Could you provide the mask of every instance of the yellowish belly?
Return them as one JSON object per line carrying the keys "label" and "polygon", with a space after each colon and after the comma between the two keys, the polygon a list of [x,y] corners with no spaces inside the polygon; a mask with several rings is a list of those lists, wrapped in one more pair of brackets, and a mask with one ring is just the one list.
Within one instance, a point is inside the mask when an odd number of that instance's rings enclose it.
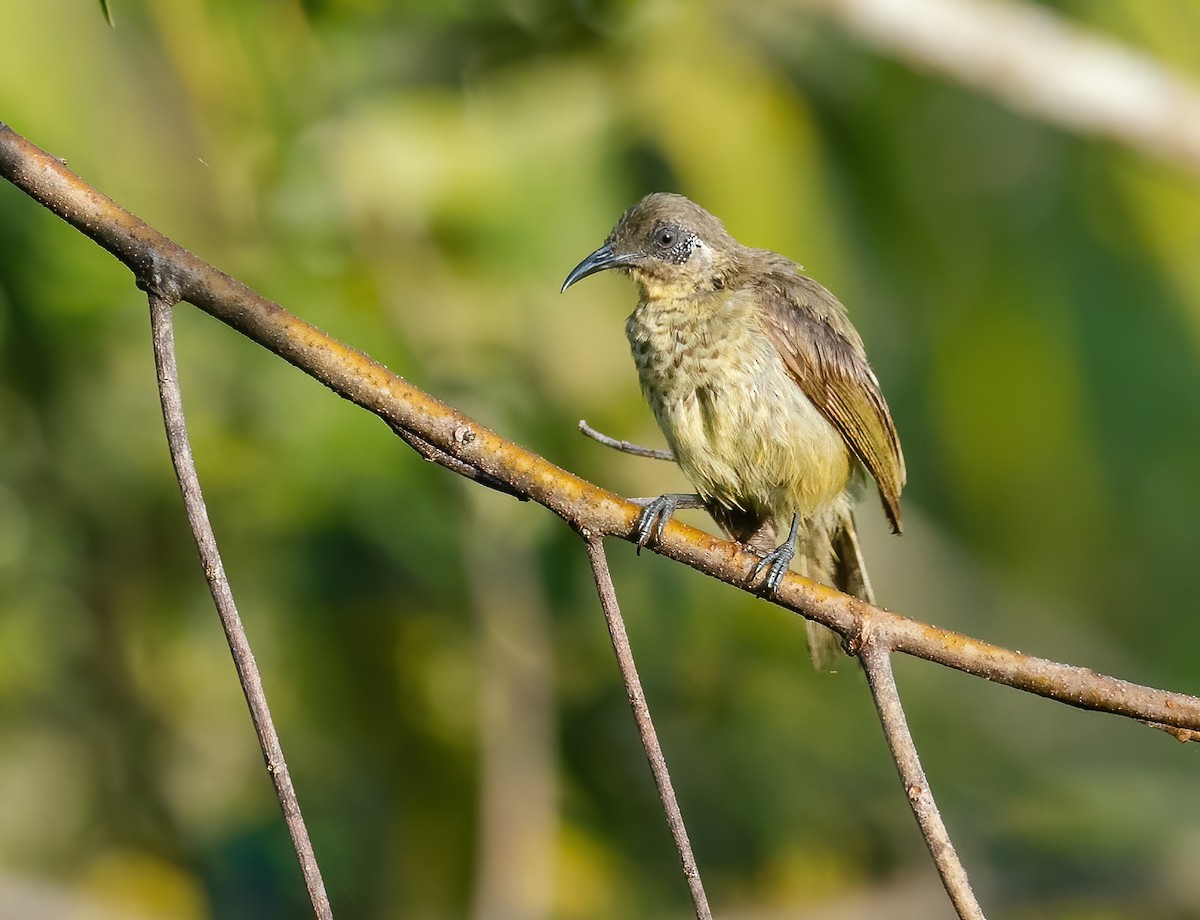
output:
{"label": "yellowish belly", "polygon": [[655,413],[681,468],[702,496],[724,506],[765,512],[774,517],[786,517],[796,513],[808,518],[837,500],[847,488],[850,472],[850,457],[841,437],[789,378],[784,386],[763,388],[760,382],[731,378],[696,390],[679,401],[663,400]]}

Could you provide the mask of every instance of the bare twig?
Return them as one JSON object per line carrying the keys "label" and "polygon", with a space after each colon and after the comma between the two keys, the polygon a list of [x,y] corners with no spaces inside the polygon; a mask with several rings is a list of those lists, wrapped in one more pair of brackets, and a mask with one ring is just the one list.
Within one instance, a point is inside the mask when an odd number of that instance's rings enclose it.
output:
{"label": "bare twig", "polygon": [[984,0],[784,0],[789,9],[802,5],[822,12],[866,44],[923,70],[934,72],[1003,100],[1018,110],[1073,131],[1107,137],[1140,151],[1172,160],[1193,172],[1200,171],[1200,88],[1146,54],[1081,28],[1051,9],[1031,3]]}
{"label": "bare twig", "polygon": [[193,460],[184,417],[175,355],[172,313],[175,298],[150,282],[149,296],[153,343],[160,397],[170,453],[206,578],[226,636],[269,774],[274,785],[302,872],[316,918],[320,920],[332,920],[333,914],[265,695],[260,674],[233,598],[207,512]]}
{"label": "bare twig", "polygon": [[1200,731],[1188,729],[1184,729],[1173,726],[1155,722],[1143,720],[1143,724],[1164,732],[1170,735],[1182,743],[1195,742],[1200,742]]}
{"label": "bare twig", "polygon": [[[631,539],[642,508],[570,473],[497,434],[300,319],[182,248],[85,183],[59,160],[0,123],[0,174],[113,254],[141,278],[156,270],[178,287],[181,297],[298,367],[338,394],[477,470],[507,484],[516,493],[540,503],[583,532]],[[826,626],[846,637],[868,630],[891,649],[1083,709],[1102,711],[1190,730],[1200,730],[1200,698],[1135,684],[1079,667],[1036,658],[877,608],[790,573],[771,601]],[[652,550],[742,589],[760,556],[672,518]]]}
{"label": "bare twig", "polygon": [[620,610],[601,537],[584,534],[595,581],[614,650],[640,738],[655,781],[692,898],[697,920],[711,920],[712,916],[703,887],[701,878],[672,785],[666,761],[657,737],[637,671]]}
{"label": "bare twig", "polygon": [[892,757],[899,774],[912,810],[949,896],[961,920],[984,920],[984,914],[974,895],[969,880],[950,838],[930,789],[908,726],[892,670],[889,650],[868,637],[851,645],[862,663]]}
{"label": "bare twig", "polygon": [[581,419],[579,423],[579,430],[586,436],[606,446],[631,455],[674,462],[675,457],[670,450],[650,448],[638,445],[628,441],[615,439],[598,431],[590,426],[587,421]]}
{"label": "bare twig", "polygon": [[397,424],[389,423],[393,431],[419,455],[427,461],[436,463],[461,476],[493,490],[516,497],[519,501],[527,501],[528,497],[520,493],[503,481],[490,476],[458,458],[438,448],[414,433]]}

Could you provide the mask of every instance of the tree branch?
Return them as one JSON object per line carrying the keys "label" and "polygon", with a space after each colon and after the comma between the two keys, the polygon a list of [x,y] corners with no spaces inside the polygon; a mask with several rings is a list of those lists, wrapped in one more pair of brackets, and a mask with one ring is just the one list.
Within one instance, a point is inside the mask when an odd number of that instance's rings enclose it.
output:
{"label": "tree branch", "polygon": [[202,566],[227,640],[265,762],[281,807],[317,920],[332,920],[333,914],[265,694],[265,690],[224,569],[195,468],[185,423],[175,355],[172,311],[176,299],[169,287],[152,278],[148,285],[153,344],[158,385],[169,449]]}
{"label": "tree branch", "polygon": [[614,650],[642,745],[651,768],[669,826],[691,894],[697,920],[711,920],[712,916],[679,806],[675,796],[666,761],[657,737],[637,671],[613,584],[601,538],[584,534],[595,581]]}
{"label": "tree branch", "polygon": [[[113,254],[141,278],[159,277],[162,284],[174,284],[183,298],[278,355],[345,398],[473,468],[510,486],[514,493],[542,504],[582,532],[630,539],[642,508],[562,469],[497,434],[396,375],[362,353],[340,343],[174,243],[81,180],[61,162],[0,123],[0,174]],[[1033,657],[875,607],[790,573],[771,602],[822,624],[847,637],[867,631],[894,650],[1083,709],[1105,712],[1200,732],[1200,698],[1134,684],[1084,668]],[[651,549],[743,590],[760,556],[673,519]]]}

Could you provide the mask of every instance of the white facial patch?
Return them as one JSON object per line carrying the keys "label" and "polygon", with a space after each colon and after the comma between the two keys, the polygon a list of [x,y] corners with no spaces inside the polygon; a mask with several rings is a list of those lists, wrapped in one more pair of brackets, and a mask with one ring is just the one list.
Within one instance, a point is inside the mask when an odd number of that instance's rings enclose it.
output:
{"label": "white facial patch", "polygon": [[713,250],[702,240],[695,236],[692,242],[692,249],[693,253],[692,258],[693,264],[702,269],[706,270],[711,268],[713,264]]}

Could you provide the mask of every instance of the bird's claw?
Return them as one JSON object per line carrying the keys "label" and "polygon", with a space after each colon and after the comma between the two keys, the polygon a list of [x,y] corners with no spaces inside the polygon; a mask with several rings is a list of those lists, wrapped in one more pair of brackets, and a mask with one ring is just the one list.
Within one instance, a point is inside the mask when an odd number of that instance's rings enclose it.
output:
{"label": "bird's claw", "polygon": [[666,494],[644,502],[644,508],[635,525],[634,532],[639,554],[642,547],[646,546],[653,534],[655,541],[661,540],[666,522],[672,517],[680,503],[680,497],[670,494]]}
{"label": "bird's claw", "polygon": [[791,563],[796,553],[796,549],[793,543],[787,542],[777,547],[768,553],[757,563],[750,576],[750,582],[753,583],[766,569],[766,574],[762,581],[761,588],[768,593],[773,594],[777,593],[784,577],[788,571]]}

